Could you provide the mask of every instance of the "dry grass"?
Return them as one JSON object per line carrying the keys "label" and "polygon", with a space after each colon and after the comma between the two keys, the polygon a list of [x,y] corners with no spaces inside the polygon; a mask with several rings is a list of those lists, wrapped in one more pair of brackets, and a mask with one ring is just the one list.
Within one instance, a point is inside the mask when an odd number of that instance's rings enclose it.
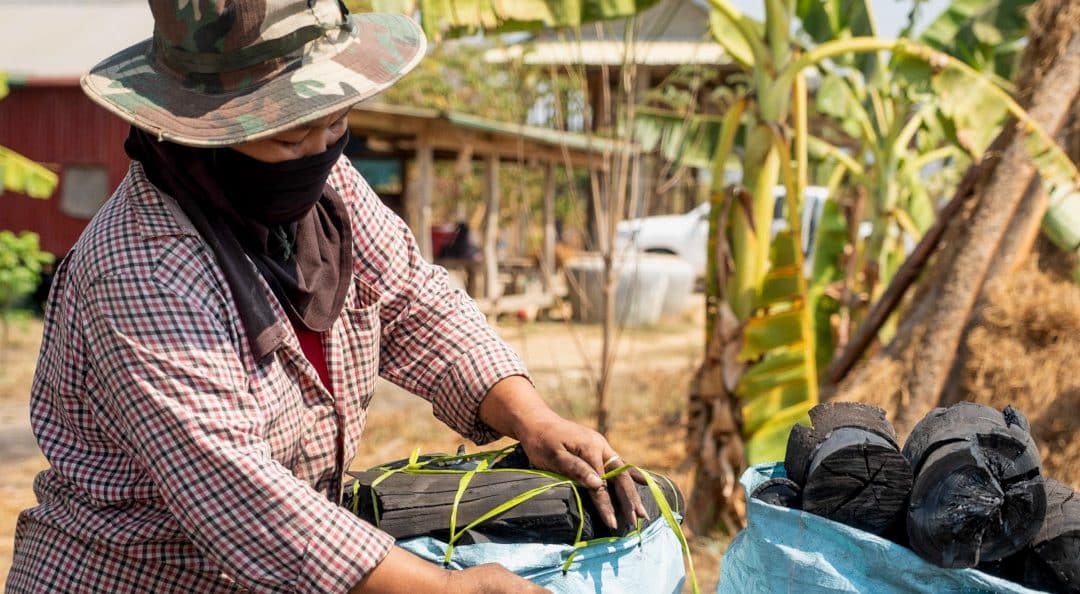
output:
{"label": "dry grass", "polygon": [[1075,463],[1080,457],[1080,377],[1073,367],[1080,358],[1080,288],[1054,271],[1046,272],[1032,264],[998,282],[987,291],[988,301],[980,324],[969,332],[961,391],[965,398],[1000,408],[1010,404],[1027,415],[1043,458],[1043,474],[1060,480],[1080,489],[1080,467]]}
{"label": "dry grass", "polygon": [[47,466],[29,430],[28,409],[28,397],[41,337],[41,323],[35,319],[13,324],[6,347],[0,344],[0,452],[4,452],[0,464],[0,585],[4,580],[10,567],[16,518],[20,512],[36,503],[31,487],[34,476]]}

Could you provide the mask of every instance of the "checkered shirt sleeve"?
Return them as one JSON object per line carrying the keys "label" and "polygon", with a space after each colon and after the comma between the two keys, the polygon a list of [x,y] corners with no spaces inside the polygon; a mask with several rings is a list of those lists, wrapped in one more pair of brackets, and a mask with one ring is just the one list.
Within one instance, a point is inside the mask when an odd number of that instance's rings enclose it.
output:
{"label": "checkered shirt sleeve", "polygon": [[100,279],[87,289],[82,319],[88,351],[94,353],[95,376],[104,381],[96,390],[98,423],[111,424],[134,463],[141,465],[152,477],[165,504],[200,551],[242,585],[256,592],[345,592],[360,581],[388,552],[393,539],[333,503],[271,458],[269,446],[259,434],[274,404],[258,401],[247,391],[247,379],[223,322],[196,300],[168,291],[162,283],[114,276]]}

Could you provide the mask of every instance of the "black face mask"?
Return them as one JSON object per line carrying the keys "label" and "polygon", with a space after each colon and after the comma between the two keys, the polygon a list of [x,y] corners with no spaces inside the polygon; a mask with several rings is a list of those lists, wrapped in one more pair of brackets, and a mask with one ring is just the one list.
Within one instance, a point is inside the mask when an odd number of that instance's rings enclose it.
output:
{"label": "black face mask", "polygon": [[321,153],[288,161],[269,163],[260,161],[231,149],[215,150],[214,161],[216,177],[238,213],[256,220],[268,226],[281,225],[298,221],[322,198],[327,179],[349,140],[349,135],[347,131],[340,139]]}
{"label": "black face mask", "polygon": [[[267,164],[228,149],[198,149],[160,141],[153,135],[132,126],[125,148],[130,157],[141,162],[149,181],[176,201],[214,253],[231,291],[255,358],[261,360],[285,343],[268,296],[258,289],[257,275],[263,276],[294,325],[318,332],[327,331],[340,314],[351,279],[352,261],[352,232],[347,210],[341,196],[325,182],[348,142],[347,134],[321,154],[281,163]],[[286,259],[275,246],[284,227],[292,235]]]}

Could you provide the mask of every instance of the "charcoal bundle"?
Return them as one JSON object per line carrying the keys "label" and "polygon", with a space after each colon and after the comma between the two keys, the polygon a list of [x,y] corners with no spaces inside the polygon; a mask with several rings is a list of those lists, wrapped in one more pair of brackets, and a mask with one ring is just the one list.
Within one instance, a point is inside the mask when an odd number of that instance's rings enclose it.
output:
{"label": "charcoal bundle", "polygon": [[755,491],[765,501],[800,503],[803,510],[876,534],[883,534],[903,516],[912,482],[912,473],[908,461],[900,452],[894,430],[887,420],[882,409],[858,403],[829,403],[817,405],[809,411],[812,428],[797,424],[790,433],[785,460],[785,471],[791,484],[778,482]]}
{"label": "charcoal bundle", "polygon": [[[449,542],[451,514],[460,484],[462,473],[420,473],[398,472],[385,477],[385,470],[350,473],[357,484],[348,486],[345,506],[355,510],[360,517],[379,526],[382,530],[399,539],[429,535],[444,542]],[[594,527],[590,517],[579,514],[573,488],[567,484],[549,489],[466,532],[459,542],[464,545],[479,542],[532,542],[550,544],[573,544],[580,524],[585,521],[581,539],[594,538]],[[457,505],[455,530],[461,530],[493,509],[513,498],[554,482],[550,478],[529,473],[490,472],[474,474]]]}
{"label": "charcoal bundle", "polygon": [[906,523],[910,547],[927,560],[944,567],[973,567],[981,563],[998,561],[1019,551],[1031,542],[1041,528],[1046,512],[1046,495],[1040,469],[1040,457],[1024,416],[1010,407],[1001,412],[976,403],[962,402],[947,409],[935,409],[916,425],[904,446],[903,453],[915,471]]}
{"label": "charcoal bundle", "polygon": [[[483,542],[512,543],[575,544],[581,527],[580,540],[627,535],[635,526],[622,525],[612,530],[603,523],[587,491],[566,483],[550,486],[560,480],[528,471],[527,461],[521,460],[524,469],[513,469],[497,463],[498,471],[479,471],[472,475],[456,504],[455,530],[460,531],[497,508],[526,493],[536,490],[540,492],[471,527],[458,538],[457,544],[471,544]],[[471,469],[469,462],[460,465],[452,458],[442,459],[434,458],[430,467],[440,469],[436,472],[404,470],[388,473],[387,468],[349,473],[353,480],[346,487],[343,505],[398,539],[427,536],[449,543],[451,518],[465,470]],[[662,475],[650,473],[672,510],[686,509],[683,497],[673,482]],[[661,517],[659,504],[646,485],[637,485],[638,492],[649,516],[654,521]],[[613,499],[617,519],[622,517],[618,501]]]}

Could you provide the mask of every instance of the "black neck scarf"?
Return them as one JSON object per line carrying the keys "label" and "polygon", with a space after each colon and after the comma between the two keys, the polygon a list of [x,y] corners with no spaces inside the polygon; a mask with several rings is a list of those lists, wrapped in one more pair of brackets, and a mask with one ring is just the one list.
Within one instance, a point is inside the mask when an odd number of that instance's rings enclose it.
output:
{"label": "black neck scarf", "polygon": [[326,332],[340,314],[352,275],[352,230],[342,198],[325,182],[348,141],[348,133],[322,153],[286,162],[265,163],[229,149],[199,149],[156,140],[153,136],[132,126],[124,148],[129,156],[142,163],[148,178],[155,186],[175,199],[212,250],[230,288],[256,360],[261,360],[281,347],[286,335],[256,277],[256,273],[266,280],[294,325],[311,331]]}

